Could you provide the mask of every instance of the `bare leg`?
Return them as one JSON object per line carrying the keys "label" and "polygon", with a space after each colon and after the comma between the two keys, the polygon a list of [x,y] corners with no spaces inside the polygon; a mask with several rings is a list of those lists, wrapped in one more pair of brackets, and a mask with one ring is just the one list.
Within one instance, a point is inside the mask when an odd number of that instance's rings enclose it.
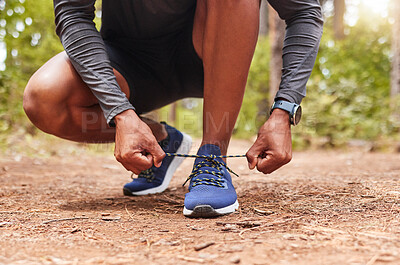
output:
{"label": "bare leg", "polygon": [[226,153],[235,123],[241,106],[250,65],[253,56],[258,34],[259,16],[259,0],[239,0],[235,1],[227,0],[198,0],[193,31],[193,41],[196,51],[203,60],[204,70],[204,98],[203,121],[203,137],[202,144],[214,144],[220,146],[222,154]]}
{"label": "bare leg", "polygon": [[[71,64],[64,51],[51,59],[44,65],[33,75],[28,83],[24,93],[24,108],[26,113],[30,119],[37,127],[45,132],[52,134],[65,139],[81,142],[113,142],[115,138],[115,130],[107,125],[104,117],[97,100],[90,90],[82,80]],[[155,133],[157,140],[161,140],[166,137],[165,127],[149,120],[145,123],[152,123],[151,128]],[[129,88],[127,83],[120,73],[114,70],[118,82],[123,92],[129,97]]]}

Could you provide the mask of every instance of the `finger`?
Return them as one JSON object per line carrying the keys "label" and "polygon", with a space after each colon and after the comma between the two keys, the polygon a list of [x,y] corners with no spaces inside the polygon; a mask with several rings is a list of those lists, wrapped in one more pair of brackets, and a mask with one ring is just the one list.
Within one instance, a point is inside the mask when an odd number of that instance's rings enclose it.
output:
{"label": "finger", "polygon": [[129,162],[134,167],[141,170],[141,171],[145,170],[149,168],[153,165],[153,158],[148,152],[147,154],[141,153],[134,153]]}
{"label": "finger", "polygon": [[124,168],[128,171],[130,171],[137,175],[139,175],[142,170],[138,169],[137,168],[132,166],[133,165],[128,164],[124,165],[126,164],[121,163]]}
{"label": "finger", "polygon": [[255,168],[257,164],[258,158],[261,152],[263,151],[260,145],[256,141],[253,145],[248,151],[246,154],[246,157],[248,161],[248,165],[251,170]]}
{"label": "finger", "polygon": [[152,161],[152,157],[148,158],[148,157],[140,153],[135,153],[127,157],[126,157],[121,161],[122,160],[118,161],[124,166],[124,168],[136,174],[139,174],[140,172],[149,168],[153,165]]}
{"label": "finger", "polygon": [[131,170],[127,169],[132,172],[136,175],[138,175],[144,170],[135,169],[137,168],[132,168]]}
{"label": "finger", "polygon": [[257,163],[257,170],[265,174],[269,174],[271,173],[283,165],[283,164],[278,161],[277,160],[273,155],[269,154],[266,154],[268,155],[264,158],[259,157]]}
{"label": "finger", "polygon": [[157,142],[155,141],[148,150],[151,155],[152,159],[152,161],[156,167],[160,167],[163,160],[166,155],[165,153]]}

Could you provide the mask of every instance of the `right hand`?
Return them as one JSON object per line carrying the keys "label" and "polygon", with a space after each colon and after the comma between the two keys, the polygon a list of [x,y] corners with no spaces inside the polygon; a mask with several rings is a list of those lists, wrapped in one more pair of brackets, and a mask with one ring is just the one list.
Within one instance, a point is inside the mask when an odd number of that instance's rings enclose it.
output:
{"label": "right hand", "polygon": [[116,124],[115,147],[114,155],[118,161],[128,170],[138,175],[140,172],[149,168],[154,164],[157,168],[160,166],[165,155],[164,151],[161,148],[149,127],[141,120],[133,110],[127,110],[117,115],[114,119]]}

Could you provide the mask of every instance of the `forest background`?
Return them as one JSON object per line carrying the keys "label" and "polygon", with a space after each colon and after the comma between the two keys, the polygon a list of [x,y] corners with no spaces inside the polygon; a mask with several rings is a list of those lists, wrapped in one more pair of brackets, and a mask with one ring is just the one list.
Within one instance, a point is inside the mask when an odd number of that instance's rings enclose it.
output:
{"label": "forest background", "polygon": [[[355,146],[375,150],[391,150],[400,151],[400,13],[400,1],[396,0],[326,0],[322,2],[325,21],[324,32],[318,57],[310,80],[307,86],[307,96],[303,101],[303,116],[301,124],[293,129],[293,140],[295,149],[320,148],[339,148]],[[0,150],[11,150],[22,143],[24,147],[29,149],[29,143],[37,139],[50,139],[31,124],[24,113],[22,106],[23,90],[31,75],[50,58],[64,49],[55,33],[54,16],[51,0],[0,0]],[[256,135],[259,128],[268,117],[272,99],[279,85],[281,70],[281,49],[284,36],[285,24],[264,1],[261,7],[260,36],[250,71],[243,105],[234,132],[234,137],[250,139]],[[200,138],[202,130],[202,99],[186,99],[149,114],[159,120],[165,120],[180,129]],[[101,1],[97,1],[96,22],[97,28],[101,26]]]}

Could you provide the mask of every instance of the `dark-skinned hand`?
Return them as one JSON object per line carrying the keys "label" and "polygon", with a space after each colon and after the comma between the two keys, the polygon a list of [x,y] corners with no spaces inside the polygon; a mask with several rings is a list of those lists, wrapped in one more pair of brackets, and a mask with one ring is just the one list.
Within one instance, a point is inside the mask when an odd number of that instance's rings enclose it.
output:
{"label": "dark-skinned hand", "polygon": [[115,147],[114,154],[118,162],[119,162],[128,170],[138,175],[140,172],[149,168],[154,164],[157,168],[160,166],[165,154],[158,143],[151,130],[137,115],[133,110],[127,110],[117,115],[114,119],[116,124]]}
{"label": "dark-skinned hand", "polygon": [[292,155],[292,149],[291,132],[289,115],[286,111],[279,109],[275,109],[269,118],[259,130],[257,138],[255,142],[246,154],[250,169],[257,167],[257,170],[266,174],[270,173],[291,161]]}

